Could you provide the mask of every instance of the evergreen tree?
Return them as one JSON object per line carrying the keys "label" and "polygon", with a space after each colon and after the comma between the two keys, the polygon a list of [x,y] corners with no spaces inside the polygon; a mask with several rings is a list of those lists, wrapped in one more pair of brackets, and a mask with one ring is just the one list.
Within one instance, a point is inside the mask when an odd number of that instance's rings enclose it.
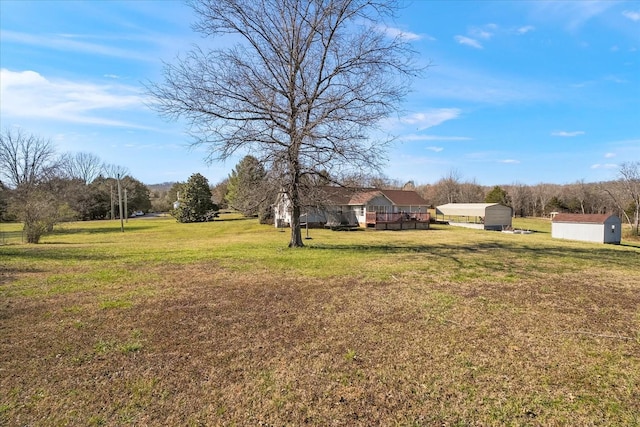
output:
{"label": "evergreen tree", "polygon": [[151,208],[151,201],[149,188],[140,181],[130,176],[125,176],[121,181],[121,185],[123,189],[127,189],[127,208],[128,210],[127,215],[131,216],[132,212],[139,211],[148,212]]}
{"label": "evergreen tree", "polygon": [[217,210],[217,206],[212,201],[212,196],[208,181],[203,175],[196,173],[191,176],[183,187],[181,193],[178,207],[173,212],[173,214],[179,222],[185,223],[196,222],[203,222],[213,218],[213,211]]}
{"label": "evergreen tree", "polygon": [[6,220],[9,196],[10,194],[9,189],[4,186],[4,185],[1,180],[0,183],[0,222]]}
{"label": "evergreen tree", "polygon": [[508,196],[506,191],[499,186],[494,186],[492,190],[486,195],[485,199],[485,203],[498,203],[509,206],[509,201]]}
{"label": "evergreen tree", "polygon": [[243,158],[232,172],[228,179],[226,200],[229,206],[247,216],[256,216],[260,210],[261,205],[265,199],[265,184],[266,172],[264,167],[255,157],[248,155]]}

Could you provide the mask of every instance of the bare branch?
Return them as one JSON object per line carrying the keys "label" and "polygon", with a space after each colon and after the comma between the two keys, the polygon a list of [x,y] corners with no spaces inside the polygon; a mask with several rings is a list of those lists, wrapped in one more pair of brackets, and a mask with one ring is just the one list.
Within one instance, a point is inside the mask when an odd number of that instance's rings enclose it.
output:
{"label": "bare branch", "polygon": [[28,134],[19,129],[6,129],[0,136],[0,177],[5,177],[7,183],[14,188],[25,185],[34,185],[40,180],[50,175],[57,165],[57,160],[55,154],[55,147],[51,141],[32,134]]}
{"label": "bare branch", "polygon": [[305,184],[300,177],[327,171],[378,169],[384,160],[384,151],[391,138],[371,142],[370,135],[382,119],[395,112],[409,88],[410,78],[419,72],[412,64],[413,51],[402,37],[389,38],[381,30],[385,18],[391,16],[399,6],[393,1],[353,0],[193,0],[189,2],[199,19],[193,27],[205,35],[221,39],[217,49],[195,48],[175,63],[165,65],[164,82],[149,84],[148,89],[155,101],[151,106],[170,119],[185,119],[196,144],[205,144],[209,150],[209,160],[226,159],[238,151],[251,153],[268,167],[282,171],[279,183],[293,204],[292,246],[302,246],[299,227],[300,202],[299,193]]}

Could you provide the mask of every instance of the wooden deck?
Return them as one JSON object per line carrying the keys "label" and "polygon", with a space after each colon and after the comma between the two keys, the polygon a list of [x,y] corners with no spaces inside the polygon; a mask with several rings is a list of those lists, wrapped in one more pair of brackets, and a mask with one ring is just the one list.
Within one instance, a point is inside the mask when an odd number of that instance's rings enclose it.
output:
{"label": "wooden deck", "polygon": [[384,213],[368,212],[366,216],[366,227],[372,227],[378,230],[397,230],[420,229],[429,229],[430,217],[430,213]]}

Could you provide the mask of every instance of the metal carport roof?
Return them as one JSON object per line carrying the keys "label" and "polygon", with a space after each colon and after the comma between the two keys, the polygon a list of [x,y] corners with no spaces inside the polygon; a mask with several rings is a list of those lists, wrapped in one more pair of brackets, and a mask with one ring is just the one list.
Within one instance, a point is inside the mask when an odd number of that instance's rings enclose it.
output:
{"label": "metal carport roof", "polygon": [[486,214],[486,208],[494,206],[504,206],[497,203],[451,203],[437,206],[436,211],[437,214],[448,216],[467,216],[484,217]]}

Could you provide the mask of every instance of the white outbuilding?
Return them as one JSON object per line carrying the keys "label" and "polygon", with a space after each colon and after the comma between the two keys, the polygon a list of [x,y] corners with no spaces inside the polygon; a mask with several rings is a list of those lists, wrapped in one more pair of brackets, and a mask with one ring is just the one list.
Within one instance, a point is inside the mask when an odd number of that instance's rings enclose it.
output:
{"label": "white outbuilding", "polygon": [[621,219],[615,215],[609,214],[570,214],[562,213],[556,215],[552,221],[552,238],[603,243],[620,244],[621,240]]}
{"label": "white outbuilding", "polygon": [[436,207],[436,220],[446,221],[451,225],[460,226],[470,228],[499,231],[511,228],[512,224],[512,216],[513,212],[511,207],[506,206],[496,203],[450,203]]}

